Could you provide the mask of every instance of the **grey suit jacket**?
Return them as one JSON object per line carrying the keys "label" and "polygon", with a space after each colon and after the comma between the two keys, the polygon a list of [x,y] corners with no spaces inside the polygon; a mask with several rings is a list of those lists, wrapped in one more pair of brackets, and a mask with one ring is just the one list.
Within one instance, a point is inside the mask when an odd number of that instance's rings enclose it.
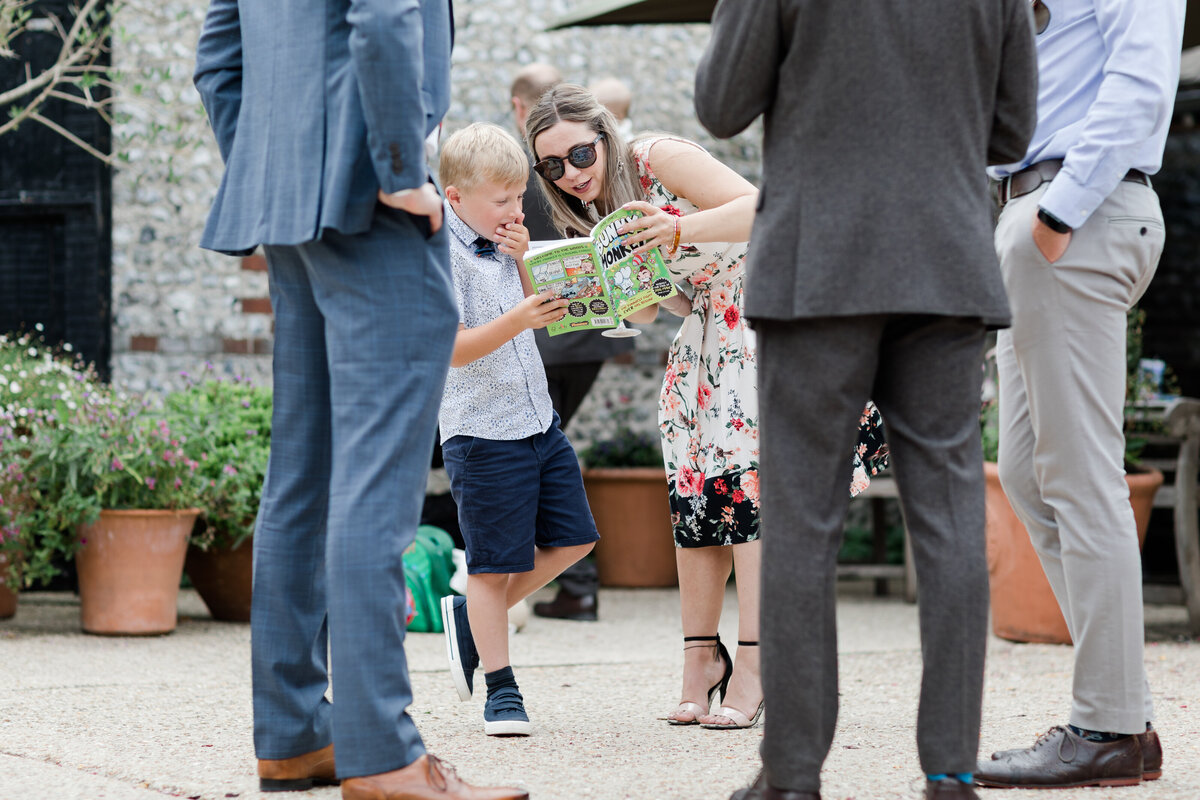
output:
{"label": "grey suit jacket", "polygon": [[200,243],[206,248],[233,253],[247,252],[260,244],[297,244],[314,240],[325,227],[352,234],[368,230],[380,187],[388,192],[421,186],[428,179],[423,140],[439,123],[449,105],[452,20],[449,0],[212,0],[198,45],[194,80],[210,119],[227,168]]}
{"label": "grey suit jacket", "polygon": [[765,122],[763,182],[747,263],[746,313],[749,318],[787,319],[886,313],[917,313],[977,317],[992,325],[1008,324],[1009,312],[993,246],[991,212],[985,166],[1022,158],[1036,122],[1036,60],[1029,0],[721,0],[714,14],[712,37],[697,73],[695,101],[700,121],[718,138],[736,135],[762,113]]}

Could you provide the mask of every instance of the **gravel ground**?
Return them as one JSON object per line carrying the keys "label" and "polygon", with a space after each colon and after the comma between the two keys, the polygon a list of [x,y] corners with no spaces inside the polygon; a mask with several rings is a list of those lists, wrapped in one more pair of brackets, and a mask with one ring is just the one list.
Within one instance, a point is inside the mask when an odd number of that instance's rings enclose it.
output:
{"label": "gravel ground", "polygon": [[[251,733],[248,626],[213,622],[195,594],[181,593],[180,625],[173,635],[150,638],[100,638],[79,633],[77,602],[69,594],[25,593],[16,618],[0,624],[0,800],[30,800],[258,797]],[[756,775],[762,728],[726,732],[668,726],[657,718],[674,708],[682,662],[676,590],[604,590],[597,624],[532,619],[512,641],[512,658],[536,732],[528,739],[494,739],[482,734],[482,698],[460,703],[447,673],[441,634],[411,634],[407,646],[416,702],[412,710],[429,748],[472,782],[521,785],[539,800],[722,800]],[[839,729],[823,774],[825,800],[920,797],[922,782],[914,743],[915,705],[921,667],[915,607],[893,597],[875,598],[866,582],[842,584],[839,618],[842,696]],[[1190,707],[1200,686],[1200,646],[1184,634],[1186,616],[1180,607],[1147,606],[1147,663],[1166,755],[1163,779],[1128,789],[1059,790],[1052,800],[1197,800],[1200,792],[1200,721]],[[989,653],[981,752],[1029,744],[1040,731],[1067,719],[1073,652],[1069,647],[1014,644],[992,638]],[[722,625],[724,639],[737,639],[732,587]],[[336,788],[298,794],[260,796],[337,799]],[[1015,800],[1019,792],[980,791],[984,799]]]}

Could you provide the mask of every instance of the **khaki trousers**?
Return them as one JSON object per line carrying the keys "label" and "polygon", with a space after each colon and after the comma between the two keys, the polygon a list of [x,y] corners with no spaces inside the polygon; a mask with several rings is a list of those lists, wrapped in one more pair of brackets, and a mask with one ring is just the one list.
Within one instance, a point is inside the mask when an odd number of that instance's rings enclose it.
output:
{"label": "khaki trousers", "polygon": [[1063,613],[1076,648],[1071,723],[1085,729],[1125,733],[1141,732],[1152,717],[1152,704],[1143,662],[1144,633],[1140,557],[1123,465],[1124,441],[1122,428],[1126,369],[1126,314],[1151,281],[1164,243],[1164,228],[1157,195],[1144,185],[1123,181],[1075,234],[1063,258],[1051,265],[1032,242],[1032,224],[1045,187],[1008,202],[1000,217],[994,239],[1013,313],[1013,326],[998,337],[1000,440],[1000,480],[1016,514],[1026,526]]}

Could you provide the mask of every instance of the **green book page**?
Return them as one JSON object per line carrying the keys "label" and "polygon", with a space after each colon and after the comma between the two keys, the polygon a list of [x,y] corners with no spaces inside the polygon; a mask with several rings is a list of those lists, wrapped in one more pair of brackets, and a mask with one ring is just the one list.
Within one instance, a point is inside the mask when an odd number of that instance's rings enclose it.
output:
{"label": "green book page", "polygon": [[599,270],[597,257],[591,240],[586,238],[564,240],[555,246],[528,253],[524,260],[534,291],[538,293],[550,290],[558,297],[569,301],[564,319],[546,326],[547,333],[552,336],[575,331],[614,328],[617,323]]}
{"label": "green book page", "polygon": [[629,220],[643,216],[641,212],[629,209],[619,209],[597,223],[592,230],[592,236],[616,317],[622,319],[643,308],[677,294],[658,247],[636,255],[625,245],[629,234],[618,234],[617,230]]}

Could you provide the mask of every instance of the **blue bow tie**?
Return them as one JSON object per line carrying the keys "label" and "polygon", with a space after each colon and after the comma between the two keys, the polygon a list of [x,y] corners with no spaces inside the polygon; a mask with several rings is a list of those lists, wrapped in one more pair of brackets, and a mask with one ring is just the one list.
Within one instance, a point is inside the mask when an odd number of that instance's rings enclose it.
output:
{"label": "blue bow tie", "polygon": [[474,240],[473,244],[474,248],[475,257],[495,256],[497,252],[495,243],[480,236]]}

